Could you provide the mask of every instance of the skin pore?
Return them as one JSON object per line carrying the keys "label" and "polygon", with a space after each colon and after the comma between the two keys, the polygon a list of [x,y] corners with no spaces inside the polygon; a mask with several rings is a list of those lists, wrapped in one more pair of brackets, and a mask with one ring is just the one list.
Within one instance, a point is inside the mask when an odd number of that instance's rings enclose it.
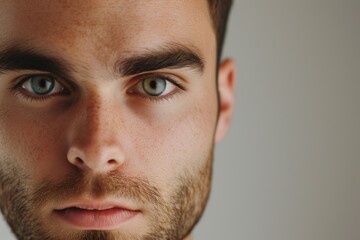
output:
{"label": "skin pore", "polygon": [[[44,1],[9,0],[0,2],[0,206],[4,216],[18,239],[148,239],[190,239],[190,233],[204,211],[210,189],[214,144],[224,136],[230,121],[233,102],[234,65],[229,59],[220,66],[218,78],[218,90],[216,85],[216,40],[206,0],[155,1],[93,0],[86,1],[74,0]],[[120,216],[126,220],[115,226],[102,218],[95,217],[90,225],[68,219],[80,209],[99,210],[115,206],[126,209]]]}

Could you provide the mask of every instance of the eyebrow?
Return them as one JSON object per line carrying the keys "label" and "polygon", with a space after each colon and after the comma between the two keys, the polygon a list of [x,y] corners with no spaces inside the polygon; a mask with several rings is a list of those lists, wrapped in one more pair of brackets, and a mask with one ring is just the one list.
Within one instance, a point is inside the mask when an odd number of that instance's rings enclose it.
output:
{"label": "eyebrow", "polygon": [[0,51],[0,73],[3,73],[7,71],[28,70],[35,70],[49,72],[63,78],[67,79],[71,79],[71,65],[64,60],[59,58],[44,54],[37,50],[33,48],[23,48],[15,46],[5,48]]}
{"label": "eyebrow", "polygon": [[163,69],[170,69],[189,68],[197,70],[198,72],[202,74],[204,70],[204,61],[200,54],[196,51],[190,48],[183,45],[177,44],[171,44],[166,46],[159,49],[152,50],[148,50],[135,56],[126,58],[116,63],[115,66],[120,68],[114,72],[119,72],[122,76],[134,75],[145,72],[153,71]]}
{"label": "eyebrow", "polygon": [[[203,74],[204,66],[204,62],[202,57],[195,51],[185,46],[177,44],[172,44],[158,49],[148,50],[141,52],[134,52],[127,57],[120,57],[115,63],[113,67],[114,72],[122,76],[128,76],[167,68],[172,69],[189,68],[194,69]],[[48,72],[65,79],[73,79],[70,73],[74,72],[73,65],[68,62],[64,59],[46,54],[35,48],[25,48],[17,46],[12,46],[0,50],[0,73],[3,73],[7,71],[28,70],[35,70]]]}

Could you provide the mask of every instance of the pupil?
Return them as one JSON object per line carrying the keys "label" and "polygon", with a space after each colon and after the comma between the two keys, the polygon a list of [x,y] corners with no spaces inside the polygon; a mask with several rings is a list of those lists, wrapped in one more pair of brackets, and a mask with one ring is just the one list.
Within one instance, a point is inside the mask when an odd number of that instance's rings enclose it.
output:
{"label": "pupil", "polygon": [[40,87],[41,88],[46,88],[46,80],[42,79],[42,81],[41,79],[39,83]]}
{"label": "pupil", "polygon": [[150,83],[150,87],[155,90],[157,87],[157,82],[155,81],[151,81]]}

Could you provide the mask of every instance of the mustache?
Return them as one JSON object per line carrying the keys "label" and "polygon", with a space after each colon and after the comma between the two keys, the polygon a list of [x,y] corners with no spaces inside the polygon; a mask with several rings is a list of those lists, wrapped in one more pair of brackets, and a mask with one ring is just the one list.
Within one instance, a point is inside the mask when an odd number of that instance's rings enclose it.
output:
{"label": "mustache", "polygon": [[62,202],[72,198],[87,194],[92,197],[99,198],[107,196],[111,196],[124,198],[139,201],[142,203],[161,203],[161,198],[159,189],[147,180],[129,176],[119,173],[110,173],[94,175],[86,175],[79,172],[67,175],[60,181],[49,180],[43,183],[38,187],[34,191],[32,202],[38,206],[42,206],[50,201],[55,201]]}

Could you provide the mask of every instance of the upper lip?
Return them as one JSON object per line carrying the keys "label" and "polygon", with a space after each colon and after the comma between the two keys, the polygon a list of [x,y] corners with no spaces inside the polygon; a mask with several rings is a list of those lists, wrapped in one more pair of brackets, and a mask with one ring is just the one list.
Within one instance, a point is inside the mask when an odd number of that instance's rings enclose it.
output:
{"label": "upper lip", "polygon": [[129,206],[129,204],[120,203],[115,201],[103,200],[102,201],[96,200],[77,200],[79,201],[75,201],[68,203],[64,204],[61,206],[55,209],[56,211],[60,211],[72,208],[75,208],[87,210],[105,210],[115,208],[117,208],[132,211],[139,211],[134,207]]}

